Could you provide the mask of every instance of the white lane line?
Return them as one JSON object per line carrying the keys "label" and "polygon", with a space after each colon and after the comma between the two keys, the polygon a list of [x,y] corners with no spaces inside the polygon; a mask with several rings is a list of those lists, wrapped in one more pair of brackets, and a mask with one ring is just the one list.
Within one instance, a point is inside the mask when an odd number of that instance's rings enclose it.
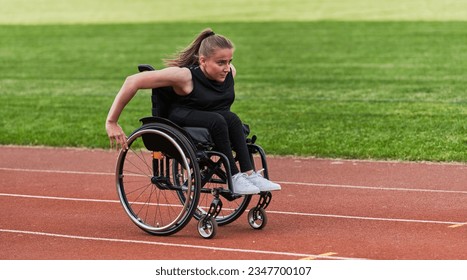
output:
{"label": "white lane line", "polygon": [[241,253],[261,254],[272,255],[277,255],[299,257],[313,257],[323,259],[345,260],[356,259],[354,258],[350,258],[333,256],[329,256],[308,254],[289,252],[259,250],[257,250],[221,247],[217,247],[196,245],[184,244],[148,241],[138,240],[125,239],[109,238],[93,237],[76,235],[70,235],[51,233],[19,230],[5,229],[0,229],[0,232],[22,234],[34,235],[52,237],[73,239],[80,240],[89,240],[94,241],[113,242],[126,243],[139,244],[152,245],[163,246],[178,247],[196,249],[200,249],[218,251],[223,251]]}
{"label": "white lane line", "polygon": [[15,197],[16,197],[39,199],[59,200],[70,201],[91,202],[110,203],[120,203],[120,201],[118,200],[107,200],[99,199],[79,198],[62,197],[50,196],[46,196],[32,195],[18,194],[4,193],[0,193],[0,196]]}
{"label": "white lane line", "polygon": [[342,188],[357,189],[376,190],[389,191],[394,191],[417,192],[441,193],[466,194],[467,194],[467,191],[448,190],[432,189],[427,189],[405,188],[401,188],[379,187],[362,186],[354,185],[350,185],[328,184],[312,183],[296,182],[278,181],[277,183],[281,184],[281,183],[285,184],[296,185],[310,186],[321,187]]}
{"label": "white lane line", "polygon": [[280,214],[291,215],[306,216],[325,217],[329,218],[352,219],[363,220],[384,221],[395,222],[418,223],[439,224],[456,225],[463,224],[463,222],[442,221],[436,220],[425,220],[413,219],[391,218],[370,217],[360,216],[341,215],[329,214],[318,214],[312,213],[290,212],[286,212],[269,210],[268,213]]}
{"label": "white lane line", "polygon": [[[268,213],[285,215],[304,216],[318,217],[329,218],[350,219],[361,220],[384,221],[395,222],[416,223],[439,224],[445,224],[453,226],[466,224],[464,222],[442,221],[413,219],[391,218],[370,217],[360,216],[340,215],[332,214],[307,213],[299,212],[291,212],[281,211],[267,210]],[[120,203],[120,200],[108,200],[96,199],[76,198],[62,197],[48,196],[26,195],[22,194],[0,193],[0,198],[1,196],[10,197],[16,197],[38,199],[60,200],[69,201],[91,202],[104,203]]]}
{"label": "white lane line", "polygon": [[[297,185],[315,187],[345,188],[350,189],[380,190],[381,191],[393,191],[416,192],[441,193],[462,194],[467,194],[467,191],[448,190],[432,189],[403,188],[377,187],[364,186],[352,185],[328,184],[315,183],[309,182],[297,182],[281,181],[277,181],[277,183],[289,185]],[[111,176],[115,176],[115,173],[105,172],[96,172],[80,171],[58,170],[50,170],[30,169],[12,168],[8,168],[0,167],[0,171],[23,172],[51,173],[64,174],[89,175]]]}
{"label": "white lane line", "polygon": [[94,175],[115,176],[115,173],[103,172],[99,172],[79,171],[57,170],[51,170],[33,169],[13,168],[8,168],[0,167],[0,171],[24,172],[47,173],[67,174],[88,175]]}
{"label": "white lane line", "polygon": [[467,222],[463,223],[461,223],[449,226],[449,228],[456,228],[461,227],[467,225]]}

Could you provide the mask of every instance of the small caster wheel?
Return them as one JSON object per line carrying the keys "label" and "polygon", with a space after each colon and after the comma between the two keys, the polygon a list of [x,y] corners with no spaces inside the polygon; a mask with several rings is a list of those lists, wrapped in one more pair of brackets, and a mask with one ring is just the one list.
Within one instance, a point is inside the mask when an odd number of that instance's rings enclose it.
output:
{"label": "small caster wheel", "polygon": [[266,211],[262,208],[253,208],[249,211],[248,216],[248,222],[250,226],[254,229],[261,229],[266,226],[267,222],[267,218]]}
{"label": "small caster wheel", "polygon": [[198,231],[201,236],[206,239],[210,239],[214,237],[217,233],[218,225],[214,217],[210,216],[208,218],[205,214],[199,219],[198,224]]}

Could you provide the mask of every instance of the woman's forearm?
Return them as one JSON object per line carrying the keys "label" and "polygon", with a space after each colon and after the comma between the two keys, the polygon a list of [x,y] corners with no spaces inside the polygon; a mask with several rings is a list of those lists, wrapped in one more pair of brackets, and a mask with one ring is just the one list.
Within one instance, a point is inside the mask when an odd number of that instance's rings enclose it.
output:
{"label": "woman's forearm", "polygon": [[134,78],[130,76],[125,81],[120,90],[116,96],[110,109],[107,117],[106,122],[110,122],[117,123],[120,115],[124,108],[134,96],[138,89],[135,85]]}

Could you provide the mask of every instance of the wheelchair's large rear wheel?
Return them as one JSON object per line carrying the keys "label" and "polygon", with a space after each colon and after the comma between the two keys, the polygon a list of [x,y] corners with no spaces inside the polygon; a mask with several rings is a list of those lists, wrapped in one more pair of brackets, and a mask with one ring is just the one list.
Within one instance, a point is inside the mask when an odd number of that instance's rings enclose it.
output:
{"label": "wheelchair's large rear wheel", "polygon": [[[131,135],[128,140],[129,150],[121,150],[117,163],[117,189],[122,206],[130,218],[138,227],[147,232],[156,235],[170,235],[180,230],[191,220],[198,203],[201,183],[199,170],[194,152],[188,140],[180,133],[163,124],[150,124],[142,127]],[[184,200],[180,200],[180,194],[184,196]],[[172,168],[175,164],[179,168]]]}

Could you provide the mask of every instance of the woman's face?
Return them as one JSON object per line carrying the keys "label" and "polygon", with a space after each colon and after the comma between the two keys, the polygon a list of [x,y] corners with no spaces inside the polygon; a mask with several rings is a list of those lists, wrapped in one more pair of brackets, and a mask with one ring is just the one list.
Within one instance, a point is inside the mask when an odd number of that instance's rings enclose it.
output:
{"label": "woman's face", "polygon": [[201,69],[208,79],[213,80],[219,82],[224,82],[228,73],[231,71],[231,63],[233,58],[233,54],[234,50],[232,49],[226,48],[224,49],[216,49],[212,55],[208,57],[201,55],[200,58],[200,65]]}

